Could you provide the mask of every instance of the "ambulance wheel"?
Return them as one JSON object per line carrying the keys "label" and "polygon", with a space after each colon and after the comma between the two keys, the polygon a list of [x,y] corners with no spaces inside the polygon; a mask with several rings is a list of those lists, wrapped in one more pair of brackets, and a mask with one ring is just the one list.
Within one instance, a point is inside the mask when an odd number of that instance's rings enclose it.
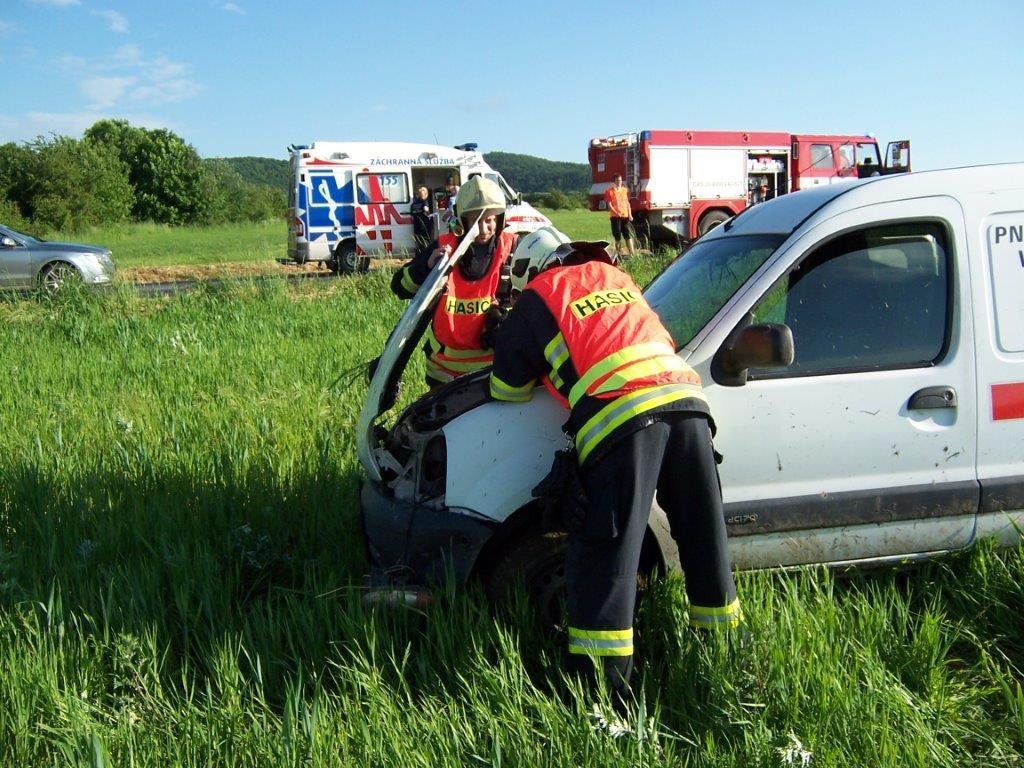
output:
{"label": "ambulance wheel", "polygon": [[700,221],[698,231],[700,236],[702,236],[712,229],[727,221],[730,217],[726,212],[718,210],[714,210],[705,214]]}
{"label": "ambulance wheel", "polygon": [[345,241],[338,244],[328,264],[329,267],[334,274],[353,274],[359,271],[365,271],[365,269],[360,270],[360,258],[356,253],[355,244],[351,241]]}
{"label": "ambulance wheel", "polygon": [[507,602],[515,593],[518,583],[522,583],[528,601],[546,628],[554,629],[563,626],[565,622],[564,600],[566,587],[565,576],[565,556],[567,548],[568,533],[557,531],[543,533],[532,531],[513,541],[501,554],[497,562],[484,577],[484,584],[488,597],[495,602]]}

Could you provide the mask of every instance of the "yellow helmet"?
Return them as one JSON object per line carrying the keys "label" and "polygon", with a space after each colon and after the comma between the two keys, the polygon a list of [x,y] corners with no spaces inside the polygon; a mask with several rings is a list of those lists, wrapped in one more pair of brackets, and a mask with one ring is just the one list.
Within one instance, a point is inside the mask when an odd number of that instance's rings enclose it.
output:
{"label": "yellow helmet", "polygon": [[497,183],[482,176],[478,175],[471,178],[458,189],[455,206],[458,217],[464,221],[468,218],[471,222],[479,216],[499,215],[503,217],[506,210],[507,201],[503,192]]}

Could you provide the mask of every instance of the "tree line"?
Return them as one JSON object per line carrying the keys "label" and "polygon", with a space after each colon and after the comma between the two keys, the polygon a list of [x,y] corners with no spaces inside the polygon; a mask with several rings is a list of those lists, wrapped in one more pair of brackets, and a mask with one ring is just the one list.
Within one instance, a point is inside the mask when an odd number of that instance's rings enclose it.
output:
{"label": "tree line", "polygon": [[255,221],[286,215],[284,189],[247,181],[225,159],[201,159],[195,149],[170,130],[136,127],[123,120],[103,119],[88,128],[81,139],[64,136],[39,137],[29,142],[0,144],[0,222],[35,231],[76,231],[92,226],[129,221],[142,221],[176,225]]}
{"label": "tree line", "polygon": [[[201,159],[194,148],[171,130],[136,127],[125,120],[102,119],[87,129],[81,139],[56,135],[0,145],[0,223],[38,233],[81,230],[93,226],[130,221],[163,223],[174,225],[255,221],[285,216],[289,165],[286,160],[252,157]],[[523,154],[492,152],[483,157],[532,203],[554,209],[585,207],[590,178],[587,164],[551,161]]]}

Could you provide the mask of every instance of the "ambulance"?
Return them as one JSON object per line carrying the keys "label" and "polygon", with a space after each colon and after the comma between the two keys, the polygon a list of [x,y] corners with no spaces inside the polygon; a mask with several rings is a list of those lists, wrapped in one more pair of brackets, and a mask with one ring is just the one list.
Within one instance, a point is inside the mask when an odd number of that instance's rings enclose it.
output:
{"label": "ambulance", "polygon": [[[644,297],[672,334],[680,357],[698,372],[717,424],[716,447],[725,456],[720,473],[733,564],[742,570],[817,563],[838,566],[897,563],[963,549],[987,537],[1014,546],[1024,530],[1024,182],[1024,162],[872,177],[814,186],[752,206],[703,236],[644,289]],[[417,335],[443,288],[447,263],[437,265],[392,334],[371,382],[357,432],[358,455],[365,472],[360,501],[370,558],[382,574],[398,574],[411,585],[477,577],[495,594],[508,579],[522,577],[540,607],[552,606],[563,581],[566,533],[544,529],[534,489],[549,470],[555,450],[565,447],[566,410],[541,386],[528,403],[498,403],[489,398],[487,370],[459,378],[412,403],[387,427],[383,396],[417,347]],[[643,569],[679,569],[678,553],[663,510],[653,505],[640,563]]]}
{"label": "ambulance", "polygon": [[353,273],[367,270],[371,255],[411,254],[414,249],[413,220],[409,212],[417,187],[426,185],[439,213],[432,218],[435,231],[449,206],[448,179],[458,186],[477,174],[493,180],[502,188],[510,207],[505,220],[508,230],[518,233],[531,232],[552,222],[526,202],[486,161],[473,142],[452,147],[419,143],[314,141],[311,145],[291,145],[290,150],[288,257],[283,261],[296,263],[323,262],[335,273]]}

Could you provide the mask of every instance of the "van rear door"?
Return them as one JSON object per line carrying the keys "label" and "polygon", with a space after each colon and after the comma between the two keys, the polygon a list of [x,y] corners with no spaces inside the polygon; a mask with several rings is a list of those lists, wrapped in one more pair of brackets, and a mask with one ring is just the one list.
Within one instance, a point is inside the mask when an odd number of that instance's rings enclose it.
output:
{"label": "van rear door", "polygon": [[[357,251],[370,255],[379,253],[390,254],[396,249],[411,250],[413,242],[412,219],[408,212],[412,194],[408,175],[403,169],[386,172],[359,172],[356,176],[356,198],[355,215]],[[399,207],[406,213],[401,213]]]}
{"label": "van rear door", "polygon": [[[969,275],[954,266],[957,252],[967,252],[960,206],[946,197],[874,205],[847,211],[815,227],[788,249],[786,258],[774,265],[778,278],[749,289],[737,309],[754,312],[755,322],[783,322],[792,329],[796,354],[793,365],[783,369],[752,370],[744,387],[717,386],[699,362],[719,429],[716,441],[727,459],[720,469],[736,563],[743,567],[842,561],[947,550],[967,545],[973,535],[980,491],[976,477],[977,405]],[[699,348],[693,360],[712,353]]]}

